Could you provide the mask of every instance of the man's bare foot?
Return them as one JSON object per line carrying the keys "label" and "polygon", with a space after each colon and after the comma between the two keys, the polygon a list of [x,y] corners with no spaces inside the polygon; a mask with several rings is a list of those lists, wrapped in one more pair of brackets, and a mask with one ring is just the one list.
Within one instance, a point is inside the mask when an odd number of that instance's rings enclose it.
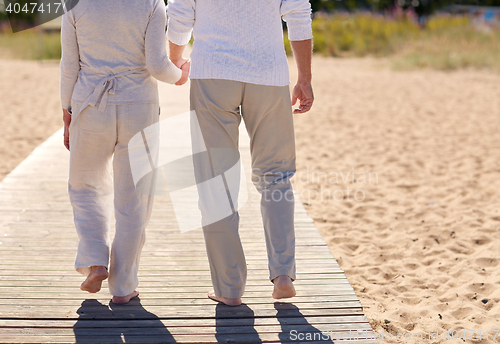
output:
{"label": "man's bare foot", "polygon": [[295,296],[296,294],[295,287],[294,289],[293,283],[290,277],[286,275],[281,275],[272,280],[274,284],[274,289],[272,295],[273,298],[275,299],[290,298]]}
{"label": "man's bare foot", "polygon": [[229,298],[216,296],[214,291],[210,291],[208,294],[208,297],[213,300],[219,302],[220,302],[228,306],[237,306],[241,305],[241,298]]}
{"label": "man's bare foot", "polygon": [[118,304],[124,304],[128,303],[131,299],[139,295],[139,293],[137,290],[133,290],[135,291],[126,296],[121,296],[123,297],[117,296],[113,296],[112,301],[113,303]]}
{"label": "man's bare foot", "polygon": [[108,278],[108,272],[105,266],[92,266],[90,274],[88,275],[86,279],[81,285],[80,289],[87,292],[92,293],[96,293],[101,290],[102,281]]}

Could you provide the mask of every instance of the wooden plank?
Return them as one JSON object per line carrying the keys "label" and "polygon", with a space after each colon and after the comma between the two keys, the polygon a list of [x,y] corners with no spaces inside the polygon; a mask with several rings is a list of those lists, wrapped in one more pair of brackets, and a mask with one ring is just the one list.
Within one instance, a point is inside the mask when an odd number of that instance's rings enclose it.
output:
{"label": "wooden plank", "polygon": [[[314,332],[341,332],[345,333],[349,331],[372,331],[369,325],[361,325],[357,323],[333,324],[306,324],[302,323],[290,325],[291,324],[282,324],[257,326],[253,323],[253,319],[245,319],[240,326],[223,326],[216,324],[218,326],[189,326],[169,327],[168,330],[172,335],[181,335],[186,334],[197,335],[218,333],[219,334],[240,334],[244,333],[248,334],[258,330],[258,334],[265,333],[273,333],[278,334],[282,332],[289,333],[294,330],[301,333]],[[92,328],[75,326],[74,328],[24,328],[22,334],[32,336],[70,336],[77,333],[80,335],[93,336],[105,336],[110,334],[110,332],[119,332],[125,335],[143,335],[148,336],[159,335],[166,329],[161,322],[150,327],[143,327],[135,328],[128,326],[127,322],[122,322],[121,327],[103,328]],[[20,329],[17,328],[2,329],[2,335],[15,335]]]}
{"label": "wooden plank", "polygon": [[[81,298],[66,299],[58,298],[49,299],[27,298],[22,298],[14,299],[6,298],[0,300],[0,306],[11,305],[19,305],[28,304],[32,306],[63,306],[80,307],[82,300]],[[149,297],[141,300],[141,306],[159,305],[161,306],[182,305],[186,304],[193,305],[209,305],[213,306],[213,301],[206,297],[198,298],[194,297],[188,300],[184,298],[172,298],[157,296],[158,297],[148,296]],[[299,304],[303,306],[307,303],[311,303],[327,305],[333,302],[357,301],[356,295],[353,292],[352,294],[317,296],[304,296],[294,299],[293,305]],[[249,298],[244,302],[247,304],[255,304],[268,303],[271,299],[269,295],[268,298]],[[104,298],[101,296],[98,300],[87,299],[88,302],[98,302],[106,304],[109,302],[109,298]]]}
{"label": "wooden plank", "polygon": [[[133,328],[138,327],[155,327],[159,326],[174,327],[189,327],[232,326],[240,326],[248,323],[248,318],[215,318],[205,319],[201,325],[197,318],[181,319],[167,319],[159,318],[152,320],[136,320],[132,319],[124,321],[122,320],[68,319],[50,320],[17,319],[13,320],[0,319],[0,328],[104,328],[123,327],[124,322],[129,327]],[[327,316],[305,317],[269,317],[261,317],[253,318],[254,326],[261,326],[283,324],[291,325],[307,323],[314,324],[363,324],[365,321],[365,317],[360,315],[352,315],[344,316]]]}
{"label": "wooden plank", "polygon": [[[75,343],[75,341],[79,343],[122,343],[125,341],[128,343],[147,343],[151,344],[158,343],[189,343],[194,344],[217,343],[240,343],[251,344],[266,343],[270,344],[279,343],[298,343],[296,338],[294,341],[280,334],[259,334],[256,332],[252,334],[243,336],[239,334],[231,335],[224,334],[204,335],[194,336],[196,335],[179,335],[173,336],[166,330],[162,335],[152,336],[145,336],[142,334],[135,336],[125,336],[120,333],[114,335],[102,336],[97,337],[92,335],[88,336],[78,335],[78,339],[73,336],[25,336],[22,338],[15,336],[3,336],[4,340],[8,343]],[[377,342],[375,340],[363,339],[347,339],[349,343],[358,344],[372,344]],[[318,344],[333,343],[333,341],[318,340],[320,341],[306,341],[310,344]],[[349,333],[347,332],[344,338],[349,338]]]}
{"label": "wooden plank", "polygon": [[[31,287],[0,287],[0,292],[4,295],[26,293],[42,293],[40,294],[49,293],[69,293],[77,288],[59,287],[43,287],[33,286]],[[323,285],[319,288],[314,285],[300,285],[296,287],[297,292],[309,292],[313,294],[320,289],[322,294],[327,293],[332,293],[342,291],[347,291],[352,289],[352,288],[346,279],[333,284]],[[188,289],[184,287],[157,286],[155,287],[147,287],[147,292],[166,293],[181,293],[185,294],[200,293],[207,293],[207,287],[200,287],[192,286]],[[258,286],[247,286],[246,292],[264,292],[270,290],[271,286],[264,286],[260,285]]]}
{"label": "wooden plank", "polygon": [[[11,275],[7,274],[0,276],[0,280],[5,281],[9,280],[32,281],[51,281],[55,280],[62,281],[71,281],[77,284],[83,282],[83,276],[75,273],[69,274],[64,273],[60,274],[55,274],[51,272],[45,272],[45,274],[37,273]],[[144,283],[148,281],[158,281],[178,283],[183,283],[185,286],[187,282],[193,282],[193,278],[190,276],[184,276],[170,275],[168,278],[163,275],[156,272],[152,272],[148,274],[141,272],[141,283]],[[342,279],[346,276],[341,272],[334,272],[336,273],[313,274],[299,274],[299,279],[296,280],[295,284],[314,284],[316,280],[321,285],[322,284],[321,280],[338,279]],[[248,285],[252,285],[258,281],[258,283],[262,283],[262,273],[256,273],[251,271],[247,279]],[[210,276],[208,275],[197,275],[196,281],[210,281]]]}
{"label": "wooden plank", "polygon": [[[163,310],[158,310],[164,314],[169,314],[169,311],[181,312],[188,314],[193,314],[198,311],[211,313],[214,310],[216,302],[199,302],[196,304],[188,298],[185,298],[176,303],[168,300],[164,303],[163,302],[151,303],[147,308],[152,309],[163,308]],[[358,300],[342,301],[304,302],[300,303],[301,311],[308,310],[359,308],[360,304]],[[29,303],[29,305],[23,304],[14,304],[0,305],[0,313],[9,312],[16,312],[22,310],[31,310],[38,311],[42,314],[48,314],[55,308],[53,303],[38,305]],[[252,305],[253,312],[259,312],[279,310],[287,311],[288,310],[296,310],[296,305],[292,303],[276,303],[263,302],[259,300],[256,302],[247,302],[246,305]],[[94,312],[100,312],[101,310],[108,311],[109,307],[98,302],[91,302],[94,300],[85,300],[79,310],[84,311],[90,314]],[[118,310],[130,313],[143,310],[143,305],[138,303],[132,303],[125,308],[115,305],[112,310]],[[57,307],[57,312],[52,315],[70,312],[74,311],[74,305],[66,305],[62,302]],[[240,308],[233,309],[225,307],[220,307],[225,311],[235,314],[241,310]]]}
{"label": "wooden plank", "polygon": [[[188,275],[198,271],[206,273],[206,269],[202,266],[187,267],[179,266],[164,266],[161,268],[156,269],[151,265],[147,266],[143,266],[139,271],[175,272],[181,275]],[[33,270],[38,271],[49,271],[56,272],[58,271],[67,273],[69,269],[59,266],[53,266],[47,265],[40,269],[36,269],[36,265],[30,266],[32,267],[21,264],[17,264],[15,265],[11,265],[9,270],[13,270],[18,271],[24,268],[23,272],[28,273]],[[327,266],[327,267],[316,266],[314,267],[310,267],[307,269],[307,273],[312,274],[316,273],[320,274],[342,272],[339,268]],[[262,265],[263,266],[253,266],[250,270],[255,271],[255,273],[260,273],[264,275],[268,275],[268,270],[266,266]],[[0,274],[4,271],[9,271],[6,269],[0,269]]]}
{"label": "wooden plank", "polygon": [[[204,319],[224,317],[229,318],[254,317],[277,317],[277,310],[264,310],[248,312],[242,311],[240,307],[226,311],[218,310],[213,306],[209,309],[191,309],[199,313],[195,313],[181,309],[171,309],[167,312],[162,306],[154,307],[150,306],[148,312],[140,312],[136,309],[130,310],[117,311],[113,308],[113,312],[104,309],[100,312],[96,311],[89,313],[76,314],[74,309],[63,312],[56,307],[51,311],[45,311],[41,312],[31,308],[23,310],[11,310],[6,317],[4,312],[0,312],[0,316],[5,319],[25,318],[40,319],[81,319],[85,318],[92,319],[122,320],[129,319],[154,319],[159,317],[167,319],[190,318],[198,318],[202,324]],[[293,310],[289,310],[280,311],[284,317],[291,317],[295,316],[299,318],[307,316],[326,316],[331,315],[338,316],[363,315],[362,307],[348,307],[340,308],[311,309],[302,309],[298,312]]]}
{"label": "wooden plank", "polygon": [[[33,293],[17,293],[3,294],[1,299],[18,299],[22,300],[39,299],[65,300],[70,299],[76,299],[81,301],[87,299],[96,299],[95,295],[89,295],[75,289],[74,293],[59,293],[55,292]],[[208,296],[206,292],[198,293],[176,293],[154,292],[141,288],[140,290],[141,296],[149,298],[190,299],[188,300],[200,299],[204,299]],[[333,292],[321,292],[313,293],[309,291],[306,293],[300,293],[292,300],[299,302],[303,296],[312,297],[323,297],[345,295],[355,295],[353,289],[347,290],[340,290],[340,289]],[[271,288],[267,292],[245,292],[245,302],[250,303],[257,298],[270,303],[276,302],[277,301],[271,298]],[[109,294],[102,292],[99,295],[106,295],[109,302]],[[98,296],[101,298],[105,296]]]}
{"label": "wooden plank", "polygon": [[[185,279],[177,282],[168,279],[164,281],[145,281],[142,278],[141,282],[141,286],[152,287],[205,287],[211,285],[210,279],[206,279],[202,282]],[[309,281],[298,280],[295,284],[297,286],[308,286],[312,285],[320,288],[325,285],[332,285],[342,283],[348,283],[347,279],[342,277],[334,279],[325,279]],[[36,287],[74,288],[78,282],[59,281],[37,281]],[[0,280],[0,287],[33,287],[33,281],[17,280],[13,281],[13,280],[6,281],[4,280]],[[262,284],[262,279],[248,281],[247,286],[258,286]]]}
{"label": "wooden plank", "polygon": [[151,320],[103,320],[81,319],[51,320],[0,320],[0,328],[17,330],[25,328],[44,329],[110,329],[126,327],[132,329],[151,328],[166,327],[170,329],[176,329],[189,327],[199,329],[215,327],[221,328],[233,328],[238,329],[242,326],[248,326],[249,320],[252,321],[254,327],[258,327],[263,329],[268,326],[282,325],[287,326],[301,325],[306,324],[328,326],[328,330],[337,330],[344,329],[361,330],[370,329],[363,316],[350,315],[352,316],[309,317],[300,317],[238,318],[228,318],[206,319],[200,324],[200,319],[163,319],[159,318]]}

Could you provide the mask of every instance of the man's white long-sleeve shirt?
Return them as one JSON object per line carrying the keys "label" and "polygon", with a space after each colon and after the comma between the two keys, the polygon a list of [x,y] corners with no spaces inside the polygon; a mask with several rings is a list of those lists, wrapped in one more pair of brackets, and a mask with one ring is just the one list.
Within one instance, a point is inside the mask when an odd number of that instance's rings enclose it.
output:
{"label": "man's white long-sleeve shirt", "polygon": [[284,86],[290,83],[288,66],[283,41],[282,18],[287,23],[289,39],[293,41],[312,39],[311,18],[311,7],[308,0],[168,0],[168,25],[167,36],[172,43],[183,46],[189,42],[192,32],[195,40],[191,54],[192,65],[190,75],[191,79],[223,79],[263,85]]}

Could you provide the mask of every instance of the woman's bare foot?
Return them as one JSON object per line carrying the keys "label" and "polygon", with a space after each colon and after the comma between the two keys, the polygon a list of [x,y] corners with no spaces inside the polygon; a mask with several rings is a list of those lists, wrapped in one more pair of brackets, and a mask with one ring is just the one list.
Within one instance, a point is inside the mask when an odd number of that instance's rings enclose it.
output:
{"label": "woman's bare foot", "polygon": [[90,274],[88,275],[86,279],[81,285],[80,289],[87,292],[92,293],[96,293],[101,290],[102,281],[108,278],[108,272],[105,266],[92,266]]}
{"label": "woman's bare foot", "polygon": [[214,291],[210,291],[208,294],[208,297],[213,300],[219,302],[220,302],[228,306],[237,306],[241,305],[241,298],[232,298],[220,297],[216,296]]}
{"label": "woman's bare foot", "polygon": [[137,290],[133,290],[135,291],[126,296],[113,296],[112,301],[113,303],[118,304],[124,304],[128,303],[131,299],[139,295],[139,293]]}
{"label": "woman's bare foot", "polygon": [[272,281],[274,284],[274,289],[272,295],[273,298],[275,299],[290,298],[295,296],[296,294],[295,287],[294,289],[293,283],[290,277],[286,275],[281,275],[277,277]]}

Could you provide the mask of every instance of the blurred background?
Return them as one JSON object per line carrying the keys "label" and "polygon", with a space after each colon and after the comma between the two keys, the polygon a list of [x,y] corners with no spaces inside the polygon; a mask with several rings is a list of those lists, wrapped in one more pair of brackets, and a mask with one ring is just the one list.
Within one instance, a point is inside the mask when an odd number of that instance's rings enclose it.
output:
{"label": "blurred background", "polygon": [[[311,0],[314,16],[313,22],[314,36],[314,51],[325,56],[342,57],[362,56],[393,57],[393,67],[401,69],[428,67],[447,70],[465,67],[500,69],[500,0]],[[12,13],[10,24],[3,0],[0,0],[0,47],[2,56],[26,59],[59,59],[60,55],[59,32],[60,18],[49,22],[35,29],[28,29],[16,34],[12,34],[11,25],[18,29],[28,28],[43,20],[34,14],[21,12],[17,14]],[[287,41],[287,52],[291,52]]]}

